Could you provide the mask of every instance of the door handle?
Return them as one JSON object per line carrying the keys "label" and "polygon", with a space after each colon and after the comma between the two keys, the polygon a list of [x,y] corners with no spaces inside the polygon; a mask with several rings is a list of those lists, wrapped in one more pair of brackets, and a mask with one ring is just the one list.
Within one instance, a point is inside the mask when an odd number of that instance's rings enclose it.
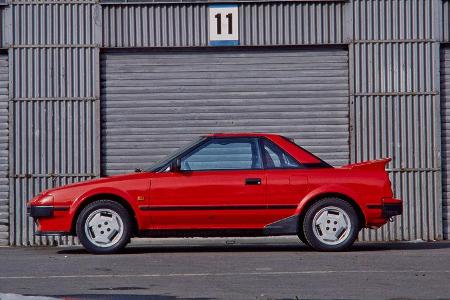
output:
{"label": "door handle", "polygon": [[245,184],[248,185],[260,185],[261,183],[261,179],[259,178],[246,178],[245,180]]}

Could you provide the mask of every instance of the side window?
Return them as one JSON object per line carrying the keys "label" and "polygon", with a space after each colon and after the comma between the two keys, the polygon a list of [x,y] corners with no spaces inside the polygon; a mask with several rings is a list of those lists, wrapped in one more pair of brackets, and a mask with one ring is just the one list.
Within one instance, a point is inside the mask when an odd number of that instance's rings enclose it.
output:
{"label": "side window", "polygon": [[262,164],[261,157],[259,150],[257,139],[251,138],[215,138],[208,141],[197,149],[181,159],[181,170],[187,171],[206,170],[228,170],[251,169],[262,169]]}
{"label": "side window", "polygon": [[263,150],[262,154],[265,164],[268,169],[275,168],[301,168],[300,164],[292,158],[292,157],[279,147],[273,143],[262,138]]}

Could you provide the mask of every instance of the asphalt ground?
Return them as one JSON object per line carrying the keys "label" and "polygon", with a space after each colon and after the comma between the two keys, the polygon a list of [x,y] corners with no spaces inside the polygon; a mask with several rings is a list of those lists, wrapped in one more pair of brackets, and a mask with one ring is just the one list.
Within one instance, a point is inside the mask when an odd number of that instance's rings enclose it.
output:
{"label": "asphalt ground", "polygon": [[237,299],[450,299],[450,242],[356,243],[351,251],[339,253],[324,253],[312,251],[294,238],[259,238],[255,239],[164,239],[146,240],[135,242],[122,253],[113,255],[91,255],[79,247],[0,248],[0,300],[23,299],[20,295],[49,296],[68,299]]}

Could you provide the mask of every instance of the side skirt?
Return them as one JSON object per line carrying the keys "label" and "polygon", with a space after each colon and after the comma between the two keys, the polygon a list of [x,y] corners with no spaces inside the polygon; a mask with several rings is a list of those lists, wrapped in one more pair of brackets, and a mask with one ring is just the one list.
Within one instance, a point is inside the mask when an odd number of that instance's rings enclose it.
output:
{"label": "side skirt", "polygon": [[298,233],[298,227],[299,217],[298,215],[294,215],[277,221],[273,223],[269,224],[264,227],[264,235],[297,235]]}
{"label": "side skirt", "polygon": [[34,234],[37,236],[67,236],[72,235],[68,232],[52,231],[48,231],[44,232],[36,231]]}
{"label": "side skirt", "polygon": [[138,233],[137,237],[156,237],[160,238],[181,237],[251,237],[272,236],[293,235],[297,235],[298,231],[298,214],[267,225],[262,229],[205,229],[199,230],[171,229],[163,230],[159,229],[141,230]]}

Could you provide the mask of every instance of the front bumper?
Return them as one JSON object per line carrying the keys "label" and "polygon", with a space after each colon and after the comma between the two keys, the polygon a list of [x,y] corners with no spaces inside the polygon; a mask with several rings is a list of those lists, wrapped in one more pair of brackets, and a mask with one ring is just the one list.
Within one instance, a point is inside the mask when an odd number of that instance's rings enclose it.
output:
{"label": "front bumper", "polygon": [[56,210],[57,211],[68,211],[70,207],[62,206],[28,206],[27,211],[27,212],[31,217],[36,218],[49,217],[53,217]]}
{"label": "front bumper", "polygon": [[30,216],[34,218],[47,217],[53,217],[54,213],[54,206],[30,206],[27,208],[27,212],[29,215]]}
{"label": "front bumper", "polygon": [[33,218],[36,224],[36,230],[35,235],[45,235],[49,236],[70,235],[72,228],[72,216],[70,212],[70,206],[37,205],[30,205],[27,209],[28,215]]}

